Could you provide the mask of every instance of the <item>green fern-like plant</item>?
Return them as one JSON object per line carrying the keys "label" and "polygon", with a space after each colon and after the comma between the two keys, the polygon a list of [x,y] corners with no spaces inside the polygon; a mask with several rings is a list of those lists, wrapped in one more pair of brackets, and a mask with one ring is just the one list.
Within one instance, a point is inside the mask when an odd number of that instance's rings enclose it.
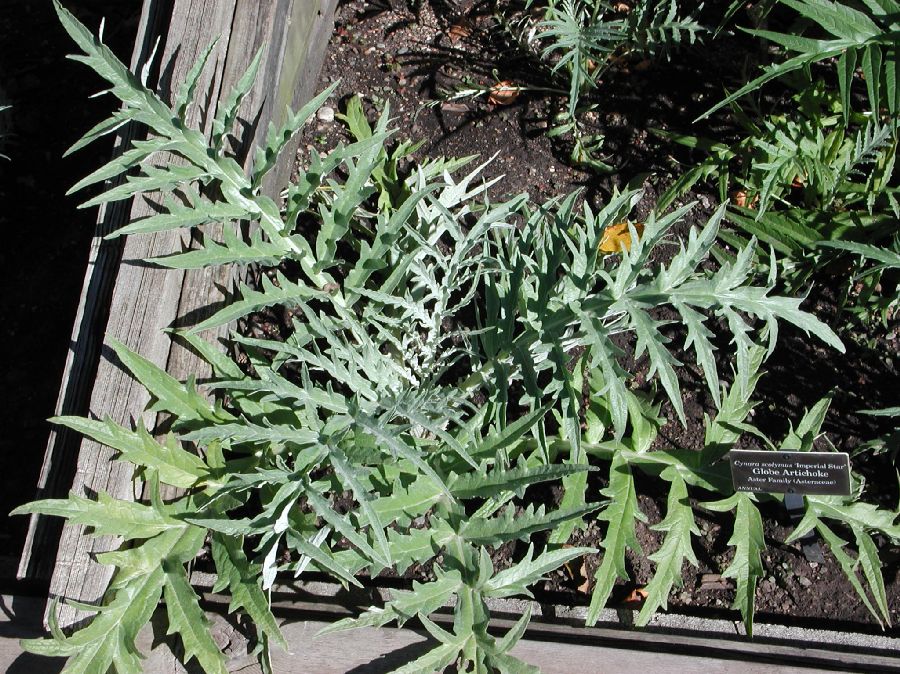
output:
{"label": "green fern-like plant", "polygon": [[763,86],[767,82],[818,63],[836,59],[835,66],[839,87],[844,124],[849,122],[852,105],[853,84],[857,79],[857,67],[861,70],[865,83],[869,112],[877,118],[886,113],[894,130],[900,106],[900,89],[897,85],[898,67],[898,52],[896,46],[896,35],[900,27],[900,4],[895,0],[864,0],[860,3],[852,3],[846,0],[780,0],[781,4],[791,8],[820,34],[801,35],[751,29],[745,32],[779,45],[789,57],[783,61],[765,66],[762,73],[706,112],[701,119]]}
{"label": "green fern-like plant", "polygon": [[[680,175],[661,198],[659,208],[666,208],[700,182],[715,180],[721,202],[730,204],[725,217],[734,227],[719,234],[724,243],[735,248],[743,247],[751,235],[773,248],[783,257],[783,278],[794,291],[810,281],[815,270],[834,260],[843,246],[862,246],[890,259],[893,224],[900,211],[893,177],[897,144],[890,125],[856,113],[849,128],[841,123],[839,93],[827,90],[821,83],[803,82],[800,91],[791,98],[797,110],[753,121],[738,111],[744,137],[728,145],[711,139],[656,131],[667,139],[707,154],[706,158]],[[845,306],[862,315],[885,314],[892,302],[891,297],[880,297],[875,291],[885,266],[850,263],[842,281]]]}
{"label": "green fern-like plant", "polygon": [[544,7],[544,20],[538,24],[536,36],[544,44],[542,53],[544,57],[556,56],[553,72],[567,72],[569,81],[569,116],[574,118],[580,96],[587,88],[595,87],[598,80],[615,59],[620,59],[632,54],[655,56],[665,54],[684,43],[694,43],[703,29],[692,17],[681,17],[677,0],[640,0],[626,11],[600,0],[553,0]]}
{"label": "green fern-like plant", "polygon": [[666,55],[683,44],[694,44],[704,30],[692,15],[682,13],[677,0],[640,0],[624,11],[617,4],[598,0],[551,0],[544,4],[526,3],[533,10],[543,9],[543,19],[533,27],[535,43],[539,45],[541,60],[550,64],[551,73],[567,82],[568,100],[566,112],[549,133],[550,137],[571,134],[575,142],[571,157],[574,163],[589,166],[602,172],[609,172],[615,169],[599,157],[603,139],[584,132],[581,115],[593,106],[583,106],[582,100],[612,66],[633,56],[656,58]]}

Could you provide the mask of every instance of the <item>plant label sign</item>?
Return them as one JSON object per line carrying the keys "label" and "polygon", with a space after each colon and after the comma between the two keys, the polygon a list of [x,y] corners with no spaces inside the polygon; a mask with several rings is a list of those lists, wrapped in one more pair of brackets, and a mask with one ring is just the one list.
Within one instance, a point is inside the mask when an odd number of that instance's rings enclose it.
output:
{"label": "plant label sign", "polygon": [[738,450],[733,450],[729,453],[734,490],[741,492],[785,493],[817,495],[850,495],[850,468],[848,453],[824,452]]}

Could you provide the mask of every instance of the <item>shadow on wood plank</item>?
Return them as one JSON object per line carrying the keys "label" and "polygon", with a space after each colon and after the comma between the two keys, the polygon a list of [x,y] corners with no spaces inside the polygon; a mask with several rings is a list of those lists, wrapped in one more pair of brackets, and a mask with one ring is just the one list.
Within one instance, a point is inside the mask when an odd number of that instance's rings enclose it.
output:
{"label": "shadow on wood plank", "polygon": [[386,674],[412,662],[426,653],[436,646],[435,641],[414,643],[383,654],[370,662],[348,669],[346,674]]}
{"label": "shadow on wood plank", "polygon": [[66,662],[66,658],[50,658],[29,653],[22,652],[14,661],[10,663],[6,671],[7,674],[57,674],[63,670]]}
{"label": "shadow on wood plank", "polygon": [[45,600],[29,597],[11,596],[0,596],[0,668],[9,674],[59,674],[65,665],[65,658],[50,658],[24,652],[18,640],[43,636],[42,620]]}

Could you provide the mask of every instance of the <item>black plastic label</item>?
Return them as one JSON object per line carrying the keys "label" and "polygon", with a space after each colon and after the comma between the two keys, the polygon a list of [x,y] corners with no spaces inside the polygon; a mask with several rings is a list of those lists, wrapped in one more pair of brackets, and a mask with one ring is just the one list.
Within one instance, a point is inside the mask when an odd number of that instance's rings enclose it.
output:
{"label": "black plastic label", "polygon": [[729,453],[734,490],[741,492],[788,493],[819,495],[850,495],[850,474],[849,455],[845,453],[829,452],[733,450]]}

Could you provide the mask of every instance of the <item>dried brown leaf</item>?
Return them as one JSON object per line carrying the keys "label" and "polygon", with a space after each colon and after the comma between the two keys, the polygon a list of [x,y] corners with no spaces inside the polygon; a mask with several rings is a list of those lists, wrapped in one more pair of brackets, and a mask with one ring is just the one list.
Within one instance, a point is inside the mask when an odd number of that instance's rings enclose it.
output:
{"label": "dried brown leaf", "polygon": [[466,22],[459,22],[450,26],[447,32],[448,37],[451,43],[455,44],[471,35],[472,31],[471,26]]}
{"label": "dried brown leaf", "polygon": [[510,81],[504,80],[492,87],[488,96],[488,100],[491,104],[498,105],[508,105],[514,102],[518,97],[520,92],[520,88]]}
{"label": "dried brown leaf", "polygon": [[754,209],[759,201],[759,196],[755,195],[751,198],[745,190],[737,190],[732,195],[732,203],[737,206],[743,208]]}
{"label": "dried brown leaf", "polygon": [[626,597],[623,602],[626,604],[641,604],[648,598],[648,593],[646,589],[642,587],[635,587]]}

